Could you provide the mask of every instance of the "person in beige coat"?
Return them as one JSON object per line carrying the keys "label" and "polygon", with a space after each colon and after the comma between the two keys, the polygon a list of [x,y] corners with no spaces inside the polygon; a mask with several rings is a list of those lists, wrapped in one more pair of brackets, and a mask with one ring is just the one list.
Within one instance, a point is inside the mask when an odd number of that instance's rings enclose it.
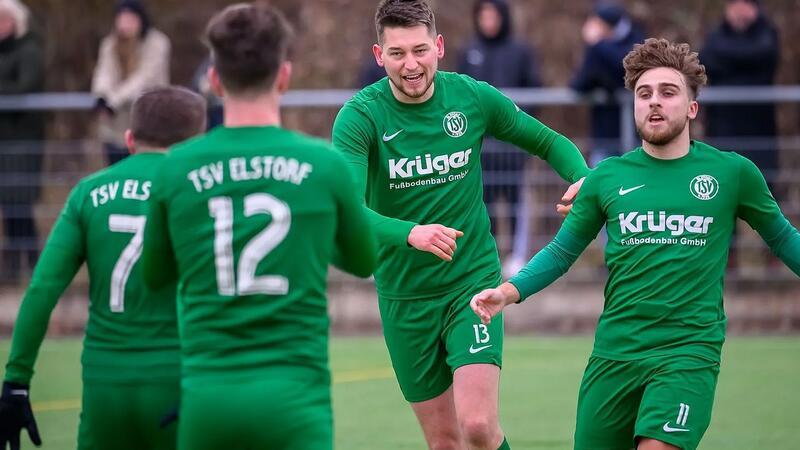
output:
{"label": "person in beige coat", "polygon": [[98,135],[110,165],[124,158],[128,153],[123,140],[124,131],[129,127],[130,111],[133,100],[140,94],[150,88],[169,85],[169,66],[171,45],[168,37],[160,31],[150,26],[149,18],[143,4],[137,0],[120,0],[115,7],[115,21],[114,30],[102,40],[92,82],[92,93],[97,97],[96,110],[99,114]]}

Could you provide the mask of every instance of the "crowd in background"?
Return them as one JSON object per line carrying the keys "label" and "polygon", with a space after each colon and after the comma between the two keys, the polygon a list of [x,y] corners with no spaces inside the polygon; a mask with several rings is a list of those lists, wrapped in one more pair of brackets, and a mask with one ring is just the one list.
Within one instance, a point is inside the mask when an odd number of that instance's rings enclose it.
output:
{"label": "crowd in background", "polygon": [[[143,3],[138,0],[121,0],[114,7],[114,22],[109,34],[101,40],[91,90],[96,97],[97,131],[108,165],[127,156],[123,140],[133,98],[148,88],[170,83],[171,40],[154,26]],[[41,243],[34,218],[34,205],[39,201],[45,133],[45,118],[40,112],[0,112],[0,211],[3,231],[0,283],[16,283],[34,266]],[[586,153],[591,165],[628,149],[621,149],[620,112],[614,94],[623,87],[622,57],[649,34],[618,3],[598,2],[580,30],[585,44],[582,58],[568,83],[574,91],[588,95],[603,92],[603,101],[593,104]],[[727,0],[719,24],[710,31],[698,47],[712,86],[773,85],[780,54],[778,32],[757,0]],[[535,47],[514,36],[512,14],[515,5],[506,0],[477,0],[473,6],[474,37],[463,43],[449,44],[460,51],[456,70],[500,88],[542,87]],[[505,226],[512,238],[504,263],[504,273],[514,273],[530,256],[528,221],[518,219],[530,216],[524,198],[527,154],[498,141],[486,139],[483,146],[484,198],[491,212],[500,203],[507,203],[512,211]],[[722,149],[738,151],[754,161],[771,181],[775,179],[779,167],[775,108],[773,104],[708,105],[704,120],[706,140]],[[45,79],[42,43],[31,29],[28,9],[18,0],[0,0],[0,95],[43,92]],[[198,67],[192,87],[209,98],[209,125],[221,123],[221,105],[210,91],[204,75],[210,60],[206,60]],[[369,56],[356,75],[359,85],[371,84],[386,74]],[[498,221],[493,219],[493,231],[497,231]]]}

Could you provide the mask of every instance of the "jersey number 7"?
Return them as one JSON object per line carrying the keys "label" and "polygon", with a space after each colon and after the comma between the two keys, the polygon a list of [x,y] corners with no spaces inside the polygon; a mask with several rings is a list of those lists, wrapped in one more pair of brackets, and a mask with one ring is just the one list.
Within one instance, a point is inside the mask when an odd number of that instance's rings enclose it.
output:
{"label": "jersey number 7", "polygon": [[124,312],[124,300],[126,283],[133,267],[140,257],[142,252],[144,231],[146,220],[146,216],[139,216],[116,214],[110,214],[108,222],[109,230],[113,232],[133,233],[133,237],[128,244],[123,250],[113,268],[111,277],[110,300],[110,308],[111,312],[121,313]]}

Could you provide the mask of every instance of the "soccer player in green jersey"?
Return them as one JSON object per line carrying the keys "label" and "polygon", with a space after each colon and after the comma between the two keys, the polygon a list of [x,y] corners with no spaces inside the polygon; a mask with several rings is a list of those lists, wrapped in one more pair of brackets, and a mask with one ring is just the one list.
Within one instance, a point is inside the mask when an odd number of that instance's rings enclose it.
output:
{"label": "soccer player in green jersey", "polygon": [[178,320],[181,333],[182,374],[178,448],[186,450],[225,449],[322,450],[332,449],[332,418],[328,356],[328,321],[325,289],[329,262],[359,277],[369,277],[375,266],[377,243],[354,189],[352,176],[342,156],[327,142],[280,127],[279,101],[289,84],[292,64],[286,59],[292,31],[284,18],[276,9],[258,4],[238,4],[227,7],[211,19],[205,32],[213,57],[208,79],[224,103],[224,125],[171,149],[154,180],[143,254],[146,281],[155,287],[178,277]]}
{"label": "soccer player in green jersey", "polygon": [[620,157],[607,158],[588,176],[569,216],[552,242],[540,252],[510,281],[473,297],[472,307],[485,324],[506,306],[531,296],[565,273],[605,224],[608,236],[605,253],[609,274],[605,290],[605,306],[597,327],[594,349],[585,371],[578,400],[575,450],[638,450],[696,449],[709,424],[726,325],[722,299],[724,270],[737,216],[754,228],[774,252],[794,272],[800,275],[800,235],[782,214],[757,166],[737,153],[721,151],[689,138],[689,123],[698,113],[697,92],[706,82],[705,70],[687,44],[675,44],[663,39],[649,39],[638,45],[624,59],[626,87],[634,92],[635,121],[643,145]]}
{"label": "soccer player in green jersey", "polygon": [[355,171],[359,194],[366,200],[367,212],[379,238],[379,264],[375,274],[385,339],[402,393],[417,416],[430,449],[488,449],[509,448],[498,422],[498,390],[504,328],[499,320],[487,327],[479,321],[468,307],[472,295],[501,281],[499,258],[483,199],[480,162],[481,142],[486,134],[511,143],[547,161],[566,181],[576,182],[589,171],[578,149],[571,142],[527,114],[494,87],[462,75],[437,70],[438,60],[444,56],[444,38],[437,34],[432,11],[424,0],[384,0],[379,4],[375,19],[378,43],[372,46],[377,63],[385,68],[388,77],[358,92],[340,111],[333,127],[333,141]]}
{"label": "soccer player in green jersey", "polygon": [[205,130],[205,102],[202,97],[184,88],[164,87],[143,93],[132,106],[131,126],[125,137],[131,156],[80,181],[71,192],[45,246],[21,305],[16,322],[0,400],[0,450],[8,443],[18,450],[21,429],[26,427],[32,441],[39,446],[40,440],[28,396],[35,360],[46,331],[52,310],[82,264],[86,261],[89,277],[89,315],[82,356],[83,397],[78,439],[78,450],[131,449],[175,449],[176,426],[159,428],[159,420],[179,404],[179,351],[174,282],[155,291],[144,288],[140,259],[148,198],[154,173],[168,147]]}

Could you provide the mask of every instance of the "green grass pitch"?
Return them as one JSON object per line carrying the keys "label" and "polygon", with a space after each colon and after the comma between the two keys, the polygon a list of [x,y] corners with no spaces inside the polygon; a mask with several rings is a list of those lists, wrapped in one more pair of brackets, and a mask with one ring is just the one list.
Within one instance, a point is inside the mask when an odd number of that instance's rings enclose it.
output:
{"label": "green grass pitch", "polygon": [[[733,338],[726,344],[712,422],[700,450],[742,450],[793,448],[796,444],[797,420],[800,416],[800,393],[796,381],[800,373],[800,337],[785,338]],[[591,338],[514,337],[507,339],[501,390],[501,420],[514,450],[570,449],[578,384],[591,347]],[[423,449],[424,442],[412,412],[404,402],[394,381],[385,348],[379,337],[333,338],[331,346],[336,442],[338,450]],[[76,339],[47,340],[41,351],[32,389],[32,397],[44,443],[42,450],[65,450],[75,448],[80,392],[79,363],[80,341]],[[9,341],[0,341],[0,359],[7,360]],[[24,435],[23,449],[34,449]]]}

